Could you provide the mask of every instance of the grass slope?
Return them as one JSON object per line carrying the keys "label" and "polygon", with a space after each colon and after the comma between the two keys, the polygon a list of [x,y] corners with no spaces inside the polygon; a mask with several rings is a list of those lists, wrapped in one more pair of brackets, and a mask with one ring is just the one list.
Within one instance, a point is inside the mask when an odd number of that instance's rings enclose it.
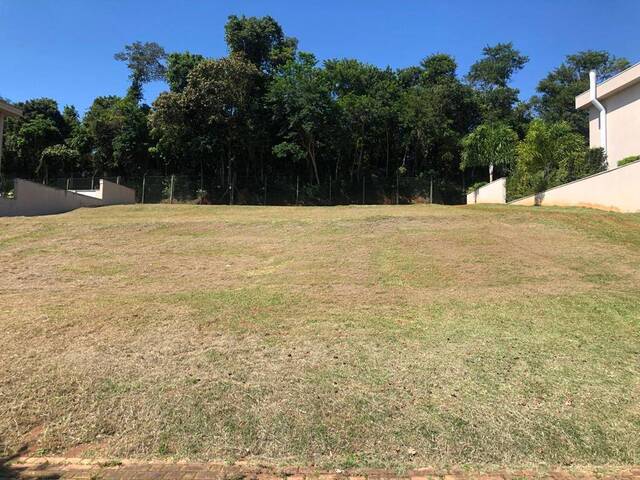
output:
{"label": "grass slope", "polygon": [[157,206],[132,206],[83,210],[51,217],[0,219],[0,451],[11,452],[31,438],[38,453],[128,457],[176,457],[344,467],[361,466],[403,468],[427,465],[592,465],[640,464],[640,216],[553,208],[400,206],[308,208]]}

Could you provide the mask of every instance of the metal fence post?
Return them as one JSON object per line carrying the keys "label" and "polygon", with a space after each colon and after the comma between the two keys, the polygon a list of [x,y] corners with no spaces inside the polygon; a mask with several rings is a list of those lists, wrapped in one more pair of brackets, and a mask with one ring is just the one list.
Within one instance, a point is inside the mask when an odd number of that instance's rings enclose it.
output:
{"label": "metal fence post", "polygon": [[116,182],[119,186],[120,182],[120,176],[117,176],[116,178]]}
{"label": "metal fence post", "polygon": [[232,175],[230,172],[229,181],[229,191],[230,195],[229,202],[230,205],[234,205],[234,197],[236,180],[237,174],[234,172]]}
{"label": "metal fence post", "polygon": [[296,200],[295,204],[298,205],[299,197],[299,176],[297,176],[296,179]]}
{"label": "metal fence post", "polygon": [[432,204],[433,204],[433,175],[431,175],[430,178],[430,194],[429,199],[430,199],[429,203]]}
{"label": "metal fence post", "polygon": [[399,205],[399,170],[396,170],[396,205]]}
{"label": "metal fence post", "polygon": [[68,191],[70,187],[70,180],[68,177],[66,180],[66,190]]}
{"label": "metal fence post", "polygon": [[362,186],[362,203],[364,206],[365,202],[365,178],[363,175],[362,181],[363,179]]}
{"label": "metal fence post", "polygon": [[264,204],[266,207],[267,203],[267,187],[268,181],[267,183],[267,178],[265,175],[264,182]]}
{"label": "metal fence post", "polygon": [[332,205],[332,178],[330,174],[329,177],[329,205]]}
{"label": "metal fence post", "polygon": [[146,172],[143,176],[142,186],[141,203],[144,204],[145,198],[145,194],[146,176]]}
{"label": "metal fence post", "polygon": [[174,188],[174,181],[175,175],[171,175],[170,182],[170,204],[174,203],[173,202]]}

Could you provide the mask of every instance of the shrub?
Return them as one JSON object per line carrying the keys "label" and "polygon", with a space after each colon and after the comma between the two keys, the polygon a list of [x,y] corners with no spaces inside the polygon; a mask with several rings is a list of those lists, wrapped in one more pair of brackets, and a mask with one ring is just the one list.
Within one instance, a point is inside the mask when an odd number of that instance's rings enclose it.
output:
{"label": "shrub", "polygon": [[598,163],[601,159],[596,153],[592,159],[587,149],[584,138],[573,130],[569,124],[565,122],[548,123],[538,119],[531,122],[524,140],[520,142],[517,148],[517,157],[516,166],[512,175],[507,184],[509,198],[516,198],[540,192],[583,176],[590,170],[590,162]]}
{"label": "shrub", "polygon": [[590,174],[598,173],[607,169],[607,157],[605,152],[603,148],[592,148],[587,152],[586,167]]}
{"label": "shrub", "polygon": [[640,155],[635,155],[633,156],[629,156],[623,159],[618,162],[618,167],[626,165],[630,163],[632,163],[638,160],[640,160]]}

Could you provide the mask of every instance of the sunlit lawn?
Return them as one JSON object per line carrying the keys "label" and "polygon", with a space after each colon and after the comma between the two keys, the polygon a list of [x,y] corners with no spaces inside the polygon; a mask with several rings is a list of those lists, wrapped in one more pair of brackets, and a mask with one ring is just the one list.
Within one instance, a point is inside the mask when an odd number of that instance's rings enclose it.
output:
{"label": "sunlit lawn", "polygon": [[341,467],[366,466],[402,468],[430,465],[593,465],[640,464],[640,216],[586,210],[503,207],[380,206],[335,208],[170,206],[103,207],[50,217],[0,219],[0,454],[14,451],[27,441],[36,454],[111,457],[165,457]]}

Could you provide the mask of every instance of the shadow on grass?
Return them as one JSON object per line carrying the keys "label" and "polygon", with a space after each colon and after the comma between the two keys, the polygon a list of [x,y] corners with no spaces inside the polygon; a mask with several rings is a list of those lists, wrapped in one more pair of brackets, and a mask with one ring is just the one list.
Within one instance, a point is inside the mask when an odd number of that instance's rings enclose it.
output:
{"label": "shadow on grass", "polygon": [[0,457],[0,479],[4,480],[7,479],[35,478],[39,480],[50,480],[59,479],[60,475],[56,473],[43,473],[39,474],[36,470],[46,468],[46,464],[30,470],[29,475],[23,475],[27,469],[27,466],[17,465],[12,464],[12,461],[19,457],[23,454],[28,451],[28,445],[23,445],[17,452],[9,456],[4,457]]}

